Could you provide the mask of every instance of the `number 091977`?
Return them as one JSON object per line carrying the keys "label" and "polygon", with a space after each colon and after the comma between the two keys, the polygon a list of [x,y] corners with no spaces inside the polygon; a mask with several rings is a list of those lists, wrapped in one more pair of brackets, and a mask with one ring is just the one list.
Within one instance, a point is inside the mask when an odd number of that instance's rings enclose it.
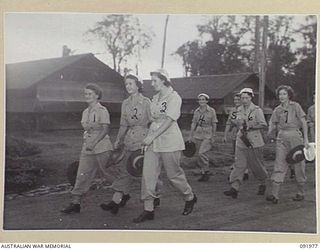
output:
{"label": "number 091977", "polygon": [[312,244],[308,243],[310,244],[301,244],[299,245],[301,249],[313,249],[318,248],[318,244]]}

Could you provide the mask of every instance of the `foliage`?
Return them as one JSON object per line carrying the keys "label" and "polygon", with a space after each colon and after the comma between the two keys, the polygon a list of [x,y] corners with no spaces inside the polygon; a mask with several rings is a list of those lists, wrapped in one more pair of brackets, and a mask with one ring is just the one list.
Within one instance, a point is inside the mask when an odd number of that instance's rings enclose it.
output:
{"label": "foliage", "polygon": [[23,157],[35,155],[40,153],[41,151],[39,147],[33,144],[29,143],[24,140],[20,138],[17,138],[13,136],[10,136],[6,138],[6,157],[14,158],[17,157]]}
{"label": "foliage", "polygon": [[[203,23],[197,26],[199,33],[199,39],[192,41],[188,41],[180,46],[174,54],[182,58],[182,63],[185,69],[185,76],[220,74],[226,74],[251,71],[254,67],[255,51],[255,28],[256,24],[254,16],[213,16]],[[304,21],[298,20],[300,24],[298,28],[293,24],[296,20],[294,16],[269,16],[267,38],[268,36],[267,47],[266,84],[274,91],[278,85],[287,84],[292,85],[297,94],[296,99],[302,103],[307,108],[306,104],[311,105],[312,99],[312,93],[315,89],[316,55],[317,20],[315,16],[306,16]],[[257,31],[261,32],[263,19],[261,18]],[[294,47],[294,44],[300,44],[300,47]],[[297,38],[299,43],[296,43]]]}
{"label": "foliage", "polygon": [[122,63],[126,61],[129,57],[134,56],[139,56],[140,51],[149,47],[150,47],[154,34],[150,30],[146,28],[141,25],[138,18],[131,15],[108,15],[104,17],[102,21],[97,22],[93,28],[89,29],[86,33],[86,35],[92,36],[102,42],[106,48],[107,52],[111,54],[113,61],[113,68],[120,73]]}
{"label": "foliage", "polygon": [[246,17],[239,23],[235,16],[214,16],[211,18],[207,19],[205,23],[197,26],[200,37],[209,37],[209,40],[203,43],[199,40],[189,41],[181,45],[174,54],[176,54],[182,58],[185,74],[196,75],[234,73],[246,71],[250,68],[252,59],[248,49],[254,45],[251,42],[247,43],[240,43],[243,38],[249,34],[252,29],[252,17]]}

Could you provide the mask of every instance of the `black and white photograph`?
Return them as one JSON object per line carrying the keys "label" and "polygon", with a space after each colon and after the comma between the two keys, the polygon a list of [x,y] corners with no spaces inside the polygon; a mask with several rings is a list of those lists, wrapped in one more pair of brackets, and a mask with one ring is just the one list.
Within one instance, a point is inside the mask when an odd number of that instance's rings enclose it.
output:
{"label": "black and white photograph", "polygon": [[5,142],[3,202],[3,231],[58,230],[150,231],[223,232],[235,232],[317,234],[317,230],[315,101],[316,95],[317,15],[271,14],[162,14],[47,12],[6,12],[4,18],[5,109]]}

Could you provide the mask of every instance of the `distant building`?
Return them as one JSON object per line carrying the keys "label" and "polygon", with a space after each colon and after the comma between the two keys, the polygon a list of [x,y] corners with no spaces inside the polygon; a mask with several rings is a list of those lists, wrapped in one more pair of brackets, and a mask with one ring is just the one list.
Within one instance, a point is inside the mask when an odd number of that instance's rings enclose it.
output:
{"label": "distant building", "polygon": [[[259,79],[257,75],[253,73],[238,73],[236,74],[211,75],[177,78],[171,78],[173,88],[179,93],[183,100],[182,107],[182,114],[185,118],[189,117],[188,122],[189,124],[190,116],[198,106],[197,97],[198,93],[206,93],[211,97],[209,105],[215,108],[218,116],[220,127],[224,125],[228,113],[233,104],[233,95],[245,87],[249,87],[253,89],[255,94],[253,102],[258,105],[259,93]],[[270,115],[274,106],[275,98],[273,92],[266,86],[265,95],[265,105],[264,112],[266,115]],[[151,82],[149,79],[144,82],[144,94],[149,97],[152,97],[154,93],[152,89]]]}
{"label": "distant building", "polygon": [[10,64],[6,64],[6,102],[7,128],[25,129],[26,126],[39,129],[62,128],[80,126],[81,111],[87,106],[84,100],[83,89],[88,82],[92,82],[97,84],[105,91],[101,102],[108,107],[109,111],[113,113],[120,113],[121,103],[124,99],[126,95],[122,76],[105,64],[99,60],[92,54],[78,55],[32,61]]}

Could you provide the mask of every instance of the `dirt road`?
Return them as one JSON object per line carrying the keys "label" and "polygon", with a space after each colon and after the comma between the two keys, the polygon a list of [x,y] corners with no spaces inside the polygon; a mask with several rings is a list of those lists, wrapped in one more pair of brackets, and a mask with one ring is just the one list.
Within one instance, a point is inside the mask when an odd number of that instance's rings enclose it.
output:
{"label": "dirt road", "polygon": [[[314,164],[308,164],[306,170],[308,181],[306,185],[306,196],[303,202],[295,202],[290,199],[295,194],[296,188],[294,181],[287,178],[286,182],[281,191],[281,201],[276,205],[266,202],[264,197],[256,196],[257,184],[251,174],[249,181],[245,181],[237,200],[223,196],[223,191],[229,188],[227,182],[227,171],[213,169],[213,175],[208,183],[199,183],[191,168],[186,170],[189,181],[198,197],[198,202],[195,207],[194,212],[188,216],[181,215],[184,204],[182,199],[169,184],[164,176],[164,187],[162,191],[161,206],[155,210],[155,220],[139,224],[132,223],[132,219],[142,211],[142,204],[139,200],[140,188],[139,180],[133,187],[132,197],[126,207],[122,208],[116,216],[100,209],[99,204],[104,201],[109,201],[112,194],[111,190],[105,189],[90,191],[83,204],[81,213],[73,215],[63,215],[58,211],[68,203],[68,194],[54,194],[37,197],[20,197],[13,200],[5,201],[4,220],[5,229],[9,230],[30,229],[99,229],[103,230],[114,229],[129,229],[138,230],[145,229],[192,230],[237,231],[291,232],[316,233],[316,209],[314,169]],[[268,170],[271,171],[272,162],[268,162]]]}

